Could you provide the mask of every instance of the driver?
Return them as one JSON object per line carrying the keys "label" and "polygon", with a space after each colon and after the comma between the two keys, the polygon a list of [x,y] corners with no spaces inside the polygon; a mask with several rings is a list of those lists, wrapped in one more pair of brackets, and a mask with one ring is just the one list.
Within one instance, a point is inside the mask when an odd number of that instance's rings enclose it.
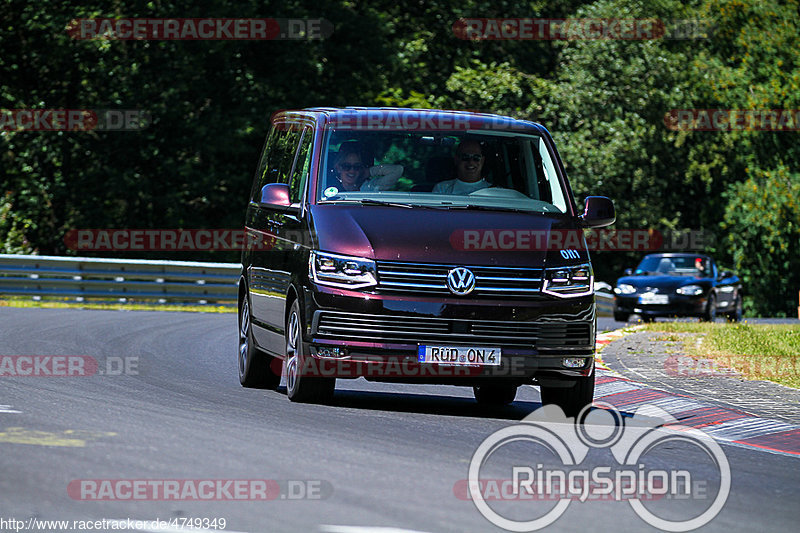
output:
{"label": "driver", "polygon": [[346,192],[361,191],[382,191],[392,189],[402,175],[404,170],[403,165],[394,165],[388,164],[369,166],[364,162],[369,160],[362,145],[355,141],[343,142],[335,156],[334,173],[334,186],[340,191]]}
{"label": "driver", "polygon": [[481,189],[487,188],[491,185],[481,176],[485,160],[480,143],[473,139],[465,139],[458,145],[454,158],[457,178],[437,183],[433,188],[432,192],[442,194],[469,194]]}

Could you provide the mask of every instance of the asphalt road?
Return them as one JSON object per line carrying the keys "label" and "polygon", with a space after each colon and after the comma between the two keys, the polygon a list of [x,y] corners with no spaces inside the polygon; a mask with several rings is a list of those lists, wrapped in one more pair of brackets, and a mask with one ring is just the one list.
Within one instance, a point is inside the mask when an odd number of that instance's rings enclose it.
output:
{"label": "asphalt road", "polygon": [[[469,389],[443,386],[392,385],[339,380],[333,406],[304,405],[288,402],[283,388],[276,392],[240,388],[236,372],[236,315],[1,308],[0,313],[0,355],[92,356],[105,374],[86,377],[0,377],[0,531],[4,520],[36,518],[67,520],[191,517],[225,518],[227,531],[363,531],[344,526],[382,527],[427,532],[500,531],[477,512],[472,502],[457,498],[453,488],[467,477],[470,458],[482,440],[540,407],[538,390],[525,386],[511,407],[492,413],[478,410]],[[800,458],[722,445],[732,470],[731,493],[720,514],[704,528],[715,531],[792,530],[797,528],[795,503],[800,497]],[[260,501],[86,501],[67,489],[74,480],[122,480],[277,480],[315,490],[313,498]],[[624,502],[574,502],[550,529],[576,531],[654,531]],[[713,468],[676,446],[666,446],[652,452],[651,459],[665,468],[692,468],[713,478]],[[552,457],[536,455],[532,447],[510,448],[497,461],[550,464]],[[584,465],[608,465],[612,457],[601,450],[588,456]],[[680,509],[690,514],[708,503],[687,500]],[[128,373],[118,363],[128,361]]]}

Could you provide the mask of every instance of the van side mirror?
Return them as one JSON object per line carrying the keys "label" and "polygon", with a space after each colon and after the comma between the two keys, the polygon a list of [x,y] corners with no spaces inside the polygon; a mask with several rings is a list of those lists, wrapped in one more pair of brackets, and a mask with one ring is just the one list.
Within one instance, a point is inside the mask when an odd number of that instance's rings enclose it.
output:
{"label": "van side mirror", "polygon": [[614,223],[616,219],[615,209],[613,203],[609,198],[601,196],[590,196],[586,198],[584,212],[580,217],[585,227],[594,228],[607,226]]}
{"label": "van side mirror", "polygon": [[624,271],[624,275],[626,276],[630,276],[633,275],[633,269],[629,268],[626,268]]}
{"label": "van side mirror", "polygon": [[287,208],[291,207],[290,192],[289,185],[284,183],[269,183],[262,188],[261,193],[260,204],[270,207]]}

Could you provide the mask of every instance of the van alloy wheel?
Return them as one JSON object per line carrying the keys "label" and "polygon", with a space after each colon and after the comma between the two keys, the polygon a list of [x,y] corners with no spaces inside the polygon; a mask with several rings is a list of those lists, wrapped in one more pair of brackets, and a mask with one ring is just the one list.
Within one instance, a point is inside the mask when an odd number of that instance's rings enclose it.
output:
{"label": "van alloy wheel", "polygon": [[[299,303],[295,300],[292,305],[286,324],[286,363],[287,395],[290,400],[295,402],[324,403],[332,398],[335,387],[335,377],[320,377],[307,374],[311,369],[306,367],[306,358],[310,356],[305,346],[302,334],[302,322]],[[308,363],[313,363],[314,359],[308,359]]]}
{"label": "van alloy wheel", "polygon": [[258,349],[253,338],[251,313],[248,299],[246,294],[240,304],[239,323],[238,373],[240,384],[245,387],[275,390],[280,382],[280,375],[276,374],[271,367],[274,358]]}

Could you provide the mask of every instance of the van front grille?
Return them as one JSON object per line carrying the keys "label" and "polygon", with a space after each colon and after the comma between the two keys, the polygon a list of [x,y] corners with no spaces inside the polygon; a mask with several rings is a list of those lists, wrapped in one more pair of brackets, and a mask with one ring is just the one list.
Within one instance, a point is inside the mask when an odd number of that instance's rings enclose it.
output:
{"label": "van front grille", "polygon": [[[459,265],[394,262],[377,261],[378,290],[387,293],[421,293],[453,296],[446,284],[448,273]],[[464,266],[475,274],[475,288],[467,297],[487,297],[496,298],[512,296],[517,297],[536,295],[541,292],[543,269],[488,266]]]}

